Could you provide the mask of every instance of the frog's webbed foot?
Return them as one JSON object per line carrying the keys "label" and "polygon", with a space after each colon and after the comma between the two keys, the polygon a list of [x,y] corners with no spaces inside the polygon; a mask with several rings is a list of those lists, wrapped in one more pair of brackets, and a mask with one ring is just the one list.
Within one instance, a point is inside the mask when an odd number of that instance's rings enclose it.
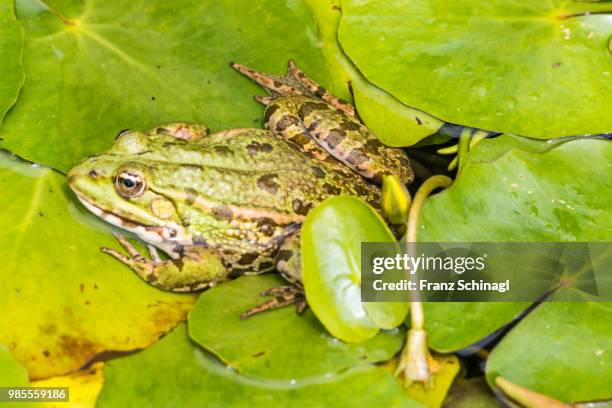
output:
{"label": "frog's webbed foot", "polygon": [[177,292],[188,292],[201,290],[214,285],[226,279],[228,272],[217,254],[207,248],[197,247],[185,251],[184,255],[179,259],[162,260],[154,247],[149,244],[150,260],[139,253],[137,249],[120,234],[113,232],[114,236],[127,253],[126,255],[114,249],[103,247],[102,252],[110,255],[131,268],[145,281],[161,289]]}
{"label": "frog's webbed foot", "polygon": [[301,316],[308,306],[303,289],[294,285],[289,286],[284,286],[271,288],[260,293],[260,296],[273,296],[273,298],[259,305],[255,306],[241,314],[240,317],[243,320],[259,313],[280,308],[294,304],[296,305],[296,313]]}
{"label": "frog's webbed foot", "polygon": [[306,75],[291,59],[288,63],[288,73],[283,77],[267,74],[257,71],[236,63],[231,63],[231,67],[257,83],[261,86],[271,95],[270,97],[260,96],[254,97],[257,101],[265,105],[269,105],[275,98],[280,96],[301,95],[313,97],[320,99],[350,116],[357,118],[355,108],[349,103],[341,99],[334,96]]}

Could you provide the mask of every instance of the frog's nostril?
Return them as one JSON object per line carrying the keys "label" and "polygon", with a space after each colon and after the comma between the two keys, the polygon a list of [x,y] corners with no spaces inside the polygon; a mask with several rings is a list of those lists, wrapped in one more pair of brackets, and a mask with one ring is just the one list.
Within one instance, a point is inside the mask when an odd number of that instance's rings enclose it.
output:
{"label": "frog's nostril", "polygon": [[89,176],[93,179],[97,179],[99,175],[95,170],[91,170],[89,173]]}

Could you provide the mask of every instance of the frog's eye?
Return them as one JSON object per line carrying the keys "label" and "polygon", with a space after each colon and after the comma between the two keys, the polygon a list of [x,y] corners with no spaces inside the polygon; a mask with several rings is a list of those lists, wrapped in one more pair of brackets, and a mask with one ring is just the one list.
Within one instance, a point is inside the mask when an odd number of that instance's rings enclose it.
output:
{"label": "frog's eye", "polygon": [[143,176],[139,173],[135,171],[131,170],[126,170],[118,174],[115,179],[115,186],[118,193],[125,198],[132,198],[141,196],[144,192],[146,188],[146,184]]}

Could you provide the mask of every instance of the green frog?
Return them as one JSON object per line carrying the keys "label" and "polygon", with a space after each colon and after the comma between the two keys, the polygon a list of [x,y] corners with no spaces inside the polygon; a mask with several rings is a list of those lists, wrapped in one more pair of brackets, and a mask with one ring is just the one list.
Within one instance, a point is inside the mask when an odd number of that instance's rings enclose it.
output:
{"label": "green frog", "polygon": [[[276,269],[291,285],[272,289],[263,294],[273,296],[269,301],[245,313],[244,318],[260,311],[297,303],[299,312],[305,308],[305,299],[301,288],[299,246],[301,225],[310,210],[328,197],[338,195],[356,195],[378,208],[382,175],[393,173],[405,183],[411,183],[413,175],[409,160],[404,151],[385,146],[361,123],[353,106],[335,97],[318,85],[290,61],[287,75],[283,77],[268,75],[237,64],[231,64],[234,69],[261,85],[269,95],[254,98],[265,105],[265,129],[235,129],[209,134],[207,127],[199,124],[175,123],[159,126],[145,132],[127,130],[120,133],[110,149],[79,162],[68,173],[69,185],[86,208],[109,223],[135,234],[149,245],[150,258],[145,257],[120,234],[114,234],[127,254],[106,247],[102,250],[130,267],[145,281],[161,289],[180,292],[201,290],[243,274],[258,274]],[[157,249],[166,253],[169,259],[162,259]]]}

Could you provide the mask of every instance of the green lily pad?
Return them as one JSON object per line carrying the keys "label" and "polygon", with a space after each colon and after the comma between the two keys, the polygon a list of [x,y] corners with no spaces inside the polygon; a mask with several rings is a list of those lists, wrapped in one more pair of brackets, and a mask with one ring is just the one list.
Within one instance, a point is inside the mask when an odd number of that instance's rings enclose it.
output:
{"label": "green lily pad", "polygon": [[228,63],[235,61],[269,72],[284,72],[288,59],[293,59],[313,78],[326,86],[328,78],[317,43],[312,17],[307,7],[298,2],[280,2],[272,0],[249,1],[248,7],[238,7],[232,2],[150,1],[145,4],[126,0],[111,2],[86,1],[82,2],[59,1],[51,4],[33,0],[17,0],[17,14],[25,29],[24,63],[27,77],[19,102],[6,118],[2,134],[4,147],[26,158],[63,170],[85,156],[108,148],[117,133],[124,128],[145,129],[161,123],[181,120],[205,123],[213,130],[240,127],[261,126],[264,108],[252,100],[252,96],[263,92],[260,88],[230,68]]}
{"label": "green lily pad", "polygon": [[374,209],[356,197],[341,196],[327,199],[308,214],[302,228],[302,277],[308,303],[317,317],[331,334],[345,341],[358,342],[374,337],[381,328],[392,328],[400,325],[408,312],[409,306],[408,302],[391,302],[361,303],[361,242],[395,242],[394,237],[382,218]]}
{"label": "green lily pad", "polygon": [[22,387],[29,386],[30,384],[27,370],[13,358],[8,348],[4,345],[0,344],[0,387]]}
{"label": "green lily pad", "polygon": [[240,278],[204,292],[189,316],[189,330],[191,338],[242,374],[257,377],[275,379],[296,379],[340,371],[352,366],[388,360],[401,348],[403,341],[403,330],[381,333],[368,341],[356,344],[348,344],[331,337],[309,309],[300,317],[292,307],[266,312],[241,321],[239,314],[266,300],[258,295],[266,289],[286,285],[285,281],[276,274]]}
{"label": "green lily pad", "polygon": [[367,79],[397,97],[402,102],[449,122],[496,131],[548,138],[564,135],[602,133],[612,131],[612,117],[609,113],[609,102],[612,98],[612,64],[609,47],[612,26],[609,22],[612,11],[610,3],[591,3],[557,0],[542,2],[528,0],[475,2],[470,0],[403,0],[390,2],[382,0],[350,0],[342,2],[342,16],[338,34],[342,48]]}
{"label": "green lily pad", "polygon": [[484,379],[480,378],[460,379],[455,382],[449,392],[447,398],[442,406],[444,408],[498,408],[499,405],[495,397]]}
{"label": "green lily pad", "polygon": [[[0,387],[28,387],[31,385],[26,368],[13,358],[8,348],[4,345],[0,343]],[[14,407],[33,408],[40,407],[40,404],[33,402],[27,402],[19,401],[14,403],[4,402],[0,402],[0,407]]]}
{"label": "green lily pad", "polygon": [[520,322],[494,349],[487,362],[487,378],[492,385],[494,378],[499,375],[521,386],[563,401],[612,400],[612,335],[612,303],[600,302],[583,303],[561,302],[548,302],[541,305]]}
{"label": "green lily pad", "polygon": [[135,355],[109,361],[105,368],[105,385],[97,401],[97,408],[108,408],[134,406],[179,407],[244,407],[246,402],[249,407],[291,406],[325,406],[346,407],[377,405],[395,407],[418,407],[422,405],[410,399],[393,377],[383,369],[369,365],[348,370],[341,374],[328,375],[315,380],[297,381],[264,381],[242,376],[217,362],[188,340],[184,325],[180,326],[153,346]]}
{"label": "green lily pad", "polygon": [[[610,188],[609,172],[612,161],[612,143],[604,140],[583,139],[568,142],[540,154],[520,149],[511,149],[493,161],[473,162],[467,165],[449,189],[428,199],[422,211],[419,240],[445,242],[490,242],[607,241],[612,234],[612,197],[608,192]],[[525,307],[525,303],[450,303],[425,304],[426,322],[429,329],[430,343],[435,350],[450,351],[465,347],[490,334],[516,317]],[[492,141],[484,140],[476,148]]]}
{"label": "green lily pad", "polygon": [[171,294],[155,289],[144,282],[125,266],[100,252],[100,246],[117,246],[105,224],[97,221],[75,201],[62,175],[50,169],[24,162],[5,152],[0,152],[0,226],[0,257],[2,264],[0,271],[0,309],[3,317],[0,323],[0,342],[7,345],[16,359],[26,366],[32,379],[36,379],[59,375],[79,368],[99,353],[109,350],[120,351],[146,347],[183,319],[194,300],[193,296]]}
{"label": "green lily pad", "polygon": [[310,7],[316,20],[321,41],[321,51],[335,80],[331,89],[335,95],[345,98],[349,98],[348,86],[350,85],[356,108],[362,120],[373,133],[384,143],[391,146],[410,146],[435,133],[444,123],[422,111],[407,106],[388,93],[367,81],[346,55],[338,43],[337,30],[341,14],[341,7],[340,0],[305,0],[306,4]]}
{"label": "green lily pad", "polygon": [[1,124],[5,114],[17,99],[19,91],[23,83],[24,78],[23,69],[21,62],[21,58],[23,43],[23,31],[15,16],[14,7],[14,2],[10,0],[0,0],[0,54],[2,57],[0,61],[0,124]]}

